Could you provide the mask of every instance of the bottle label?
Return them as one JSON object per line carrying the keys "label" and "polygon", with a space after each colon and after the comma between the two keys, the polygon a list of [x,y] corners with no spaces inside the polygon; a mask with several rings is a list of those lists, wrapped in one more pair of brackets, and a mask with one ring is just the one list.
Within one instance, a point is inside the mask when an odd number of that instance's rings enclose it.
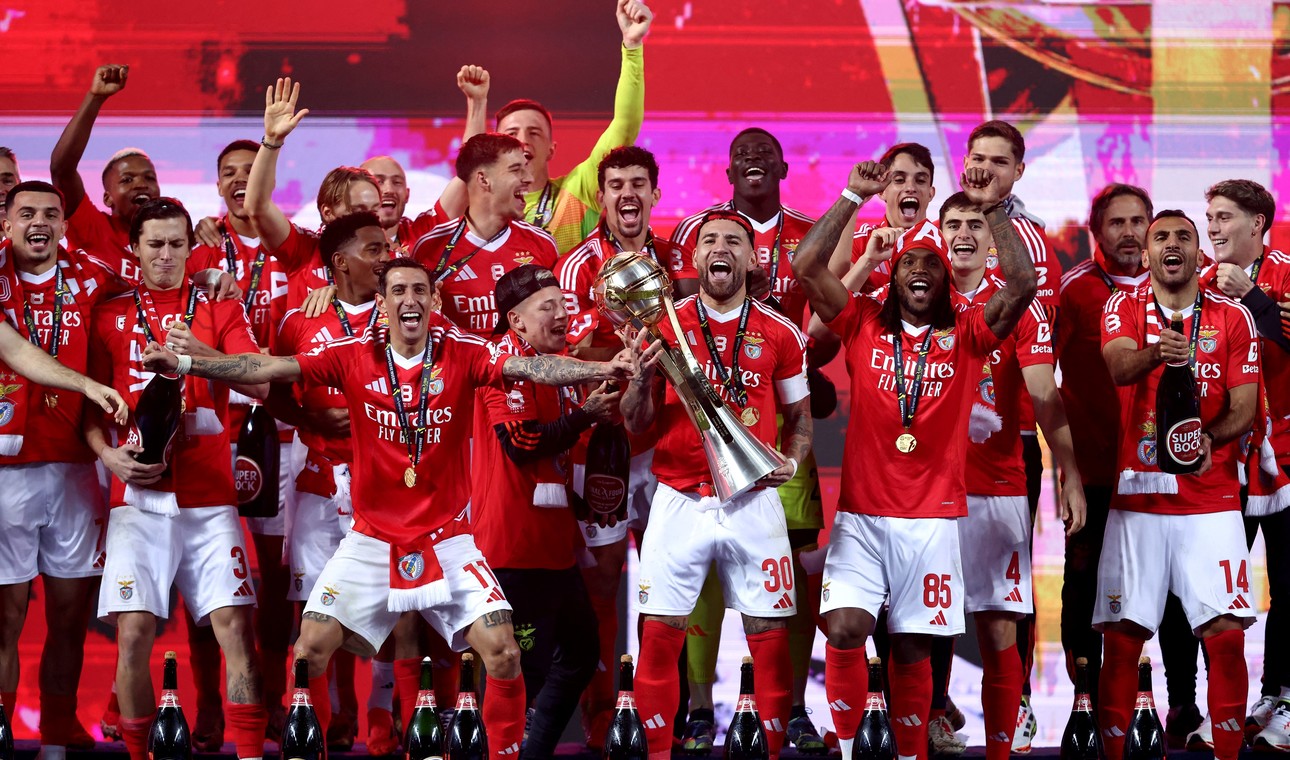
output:
{"label": "bottle label", "polygon": [[1140,691],[1137,695],[1135,705],[1135,710],[1149,709],[1153,710],[1155,709],[1154,700],[1151,692],[1147,691]]}
{"label": "bottle label", "polygon": [[470,691],[459,692],[456,708],[456,710],[477,710],[476,694]]}
{"label": "bottle label", "polygon": [[423,690],[418,692],[417,699],[414,709],[419,708],[425,708],[436,709],[436,702],[433,690]]}
{"label": "bottle label", "polygon": [[164,708],[169,707],[178,707],[179,703],[177,695],[174,690],[167,690],[162,693],[160,701],[160,707]]}
{"label": "bottle label", "polygon": [[637,705],[634,699],[634,692],[630,691],[620,691],[617,698],[616,709],[620,710],[624,709],[637,710]]}
{"label": "bottle label", "polygon": [[311,706],[310,692],[306,688],[297,688],[293,694],[292,703],[291,707],[302,706]]}
{"label": "bottle label", "polygon": [[741,694],[738,699],[735,712],[748,712],[746,713],[756,712],[756,705],[753,695],[745,694]]}
{"label": "bottle label", "polygon": [[235,485],[239,505],[245,505],[259,497],[263,484],[263,474],[259,464],[246,456],[238,456],[235,463],[234,474]]}
{"label": "bottle label", "polygon": [[1091,699],[1089,694],[1085,693],[1081,693],[1076,695],[1074,707],[1074,711],[1085,712],[1091,712]]}
{"label": "bottle label", "polygon": [[589,507],[598,514],[610,514],[617,511],[626,491],[626,485],[622,479],[604,473],[596,473],[586,475],[584,487],[585,499]]}
{"label": "bottle label", "polygon": [[875,710],[882,711],[886,710],[885,700],[882,692],[878,691],[870,691],[868,693],[865,708],[866,711],[873,711]]}
{"label": "bottle label", "polygon": [[1165,450],[1170,458],[1182,465],[1192,465],[1200,459],[1202,447],[1202,426],[1199,417],[1192,417],[1180,421],[1171,426],[1165,435]]}

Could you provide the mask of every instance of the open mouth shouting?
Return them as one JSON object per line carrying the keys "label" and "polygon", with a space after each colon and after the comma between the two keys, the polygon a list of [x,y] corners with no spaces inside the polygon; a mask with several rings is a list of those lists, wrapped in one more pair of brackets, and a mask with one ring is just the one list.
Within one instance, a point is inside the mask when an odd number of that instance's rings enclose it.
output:
{"label": "open mouth shouting", "polygon": [[28,247],[32,252],[42,253],[48,250],[51,244],[55,242],[50,231],[38,229],[36,230],[29,230],[24,237]]}
{"label": "open mouth shouting", "polygon": [[150,193],[144,191],[136,194],[130,198],[130,202],[136,206],[142,206],[154,198]]}
{"label": "open mouth shouting", "polygon": [[919,207],[919,202],[917,198],[913,197],[906,197],[900,200],[898,207],[902,223],[906,226],[912,225],[917,218]]}
{"label": "open mouth shouting", "polygon": [[715,284],[724,284],[730,282],[733,277],[734,270],[732,265],[729,261],[722,259],[718,259],[709,263],[708,270],[708,277],[710,281]]}
{"label": "open mouth shouting", "polygon": [[925,275],[918,274],[911,277],[907,283],[907,289],[913,297],[920,300],[927,298],[931,290],[931,281],[929,277]]}
{"label": "open mouth shouting", "polygon": [[406,332],[415,332],[422,324],[424,320],[424,316],[422,312],[417,310],[405,310],[399,312],[399,322]]}
{"label": "open mouth shouting", "polygon": [[642,220],[642,209],[640,203],[634,199],[619,202],[617,210],[619,217],[624,227],[636,228]]}
{"label": "open mouth shouting", "polygon": [[1180,251],[1170,250],[1164,253],[1161,258],[1161,264],[1165,272],[1172,275],[1178,274],[1183,272],[1185,263],[1185,259]]}
{"label": "open mouth shouting", "polygon": [[767,171],[762,166],[750,166],[744,170],[743,177],[748,184],[753,187],[757,187],[761,185],[766,177]]}
{"label": "open mouth shouting", "polygon": [[954,243],[951,249],[952,259],[960,261],[966,261],[971,259],[977,253],[977,247],[974,241],[962,241]]}

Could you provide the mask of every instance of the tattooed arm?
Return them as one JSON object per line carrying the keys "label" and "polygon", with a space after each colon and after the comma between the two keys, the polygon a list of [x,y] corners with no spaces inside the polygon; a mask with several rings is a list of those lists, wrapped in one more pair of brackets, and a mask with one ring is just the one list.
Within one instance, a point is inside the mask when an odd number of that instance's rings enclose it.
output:
{"label": "tattooed arm", "polygon": [[[826,322],[833,320],[846,306],[850,294],[836,274],[829,269],[830,260],[842,237],[850,228],[858,204],[842,195],[833,205],[812,227],[798,246],[792,261],[793,273],[807,295],[814,313]],[[853,166],[846,189],[863,200],[880,192],[890,181],[886,170],[874,162],[867,162]]]}
{"label": "tattooed arm", "polygon": [[[295,357],[278,357],[255,353],[245,353],[208,358],[192,357],[192,364],[187,373],[195,376],[235,383],[256,384],[270,382],[299,382],[302,378],[300,367]],[[145,369],[153,372],[172,373],[176,371],[179,357],[153,341],[144,349],[143,362]]]}
{"label": "tattooed arm", "polygon": [[1012,333],[1022,315],[1033,299],[1037,288],[1037,276],[1028,252],[1002,204],[1003,199],[997,182],[992,174],[978,167],[970,167],[961,175],[961,185],[969,199],[980,206],[989,223],[999,258],[1001,274],[1006,284],[989,299],[984,308],[984,318],[994,335],[1002,340]]}
{"label": "tattooed arm", "polygon": [[781,452],[789,461],[759,480],[757,484],[766,487],[777,487],[792,479],[809,452],[811,448],[813,424],[810,412],[810,398],[809,394],[803,398],[780,408],[783,418]]}
{"label": "tattooed arm", "polygon": [[587,362],[569,357],[553,356],[508,357],[503,365],[503,374],[508,379],[514,380],[521,379],[547,385],[561,386],[608,380],[624,380],[631,376],[631,361],[623,357],[624,351],[608,362]]}

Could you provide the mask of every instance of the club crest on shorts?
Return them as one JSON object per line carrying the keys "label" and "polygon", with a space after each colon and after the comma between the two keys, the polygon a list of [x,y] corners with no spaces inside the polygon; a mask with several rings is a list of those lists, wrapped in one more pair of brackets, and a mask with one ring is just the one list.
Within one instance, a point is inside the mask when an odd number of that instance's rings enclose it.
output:
{"label": "club crest on shorts", "polygon": [[132,576],[118,576],[117,581],[119,588],[119,596],[124,601],[128,601],[132,599],[134,592],[134,586],[136,579]]}
{"label": "club crest on shorts", "polygon": [[1157,461],[1155,411],[1148,413],[1148,419],[1139,427],[1144,435],[1139,441],[1137,448],[1137,454],[1141,463],[1148,466],[1155,466]]}
{"label": "club crest on shorts", "polygon": [[642,604],[647,604],[649,597],[649,589],[653,586],[647,582],[641,582],[639,585],[638,601]]}
{"label": "club crest on shorts", "polygon": [[419,579],[423,575],[425,568],[425,562],[421,552],[412,552],[399,558],[397,566],[401,577],[407,581],[414,581]]}
{"label": "club crest on shorts", "polygon": [[1203,353],[1213,353],[1217,347],[1217,337],[1219,330],[1211,328],[1203,328],[1199,330],[1198,346]]}
{"label": "club crest on shorts", "polygon": [[831,581],[823,581],[821,588],[822,601],[828,602],[830,597],[830,588],[829,588]]}
{"label": "club crest on shorts", "polygon": [[298,592],[302,591],[303,585],[303,578],[305,574],[304,572],[293,572],[293,583],[295,591]]}
{"label": "club crest on shorts", "polygon": [[762,353],[762,345],[766,339],[749,335],[745,336],[744,352],[748,359],[755,360],[759,358]]}
{"label": "club crest on shorts", "polygon": [[332,606],[336,601],[339,591],[329,586],[325,586],[322,595],[321,593],[320,601],[323,606]]}
{"label": "club crest on shorts", "polygon": [[598,533],[598,527],[594,524],[589,523],[585,527],[585,534],[587,538],[592,539],[596,537]]}
{"label": "club crest on shorts", "polygon": [[535,645],[535,638],[536,626],[525,624],[515,628],[514,633],[517,643],[521,650],[526,651],[531,651]]}
{"label": "club crest on shorts", "polygon": [[1122,593],[1108,593],[1107,597],[1108,601],[1108,608],[1112,614],[1120,614],[1122,607]]}
{"label": "club crest on shorts", "polygon": [[435,366],[431,371],[428,387],[429,393],[433,395],[438,395],[443,392],[445,385],[445,381],[441,376],[443,368],[440,366]]}
{"label": "club crest on shorts", "polygon": [[935,331],[933,335],[938,346],[943,350],[951,350],[954,346],[955,342],[955,338],[951,328]]}

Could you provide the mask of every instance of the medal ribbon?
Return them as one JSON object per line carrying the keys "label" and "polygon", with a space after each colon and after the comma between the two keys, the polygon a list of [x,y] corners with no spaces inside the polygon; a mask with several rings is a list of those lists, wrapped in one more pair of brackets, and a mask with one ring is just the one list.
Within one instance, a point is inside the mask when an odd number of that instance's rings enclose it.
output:
{"label": "medal ribbon", "polygon": [[769,273],[770,283],[770,291],[765,300],[767,304],[778,311],[783,311],[779,300],[775,295],[775,290],[777,286],[777,276],[780,260],[779,252],[785,215],[782,207],[777,225],[773,244],[770,252],[771,262],[771,268]]}
{"label": "medal ribbon", "polygon": [[[265,247],[259,246],[251,267],[250,280],[248,290],[244,298],[244,308],[249,317],[262,277],[263,269],[266,259]],[[238,253],[231,234],[225,229],[223,237],[227,270],[233,277],[237,277],[237,265]],[[330,270],[328,270],[330,280]]]}
{"label": "medal ribbon", "polygon": [[430,376],[434,361],[434,342],[431,336],[427,336],[419,386],[418,415],[419,424],[414,428],[411,424],[403,401],[391,344],[387,343],[385,353],[388,379],[390,383],[394,406],[407,447],[409,460],[414,471],[418,465],[424,448],[426,427],[426,413],[428,409]]}
{"label": "medal ribbon", "polygon": [[552,220],[554,208],[553,197],[553,184],[549,181],[544,187],[536,205],[534,219],[534,224],[546,230]]}
{"label": "medal ribbon", "polygon": [[711,357],[722,383],[740,407],[747,407],[747,394],[738,371],[740,351],[744,342],[745,332],[751,309],[750,299],[746,297],[742,305],[733,347],[732,362],[728,373],[721,360],[720,354],[710,328],[706,310],[700,297],[695,299],[699,320],[700,328]]}
{"label": "medal ribbon", "polygon": [[908,431],[912,425],[920,397],[921,386],[931,342],[933,327],[929,325],[919,350],[919,354],[911,387],[907,389],[906,385],[903,360],[903,334],[895,334],[892,341],[894,357],[894,365],[898,405],[903,428]]}
{"label": "medal ribbon", "polygon": [[[61,265],[55,260],[55,280],[53,321],[51,331],[51,342],[47,353],[54,358],[58,357],[61,341],[63,300],[70,292],[66,285]],[[24,291],[24,320],[28,333],[28,340],[38,348],[45,350],[41,343],[28,296]]]}
{"label": "medal ribbon", "polygon": [[[337,297],[333,296],[332,300],[332,304],[339,321],[344,332],[347,337],[353,337],[354,333],[346,311]],[[373,306],[370,313],[367,324],[366,329],[369,334],[372,331],[377,320],[378,314],[378,310]]]}
{"label": "medal ribbon", "polygon": [[[1193,323],[1190,333],[1188,355],[1189,368],[1194,372],[1195,371],[1199,329],[1201,318],[1203,294],[1204,288],[1198,285],[1196,299],[1194,304],[1192,317]],[[1163,309],[1157,299],[1156,307],[1163,322],[1171,324],[1171,320],[1167,319]]]}
{"label": "medal ribbon", "polygon": [[431,282],[439,282],[445,280],[466,265],[471,258],[495,241],[509,229],[509,224],[504,225],[500,231],[495,234],[482,245],[477,247],[457,261],[450,265],[447,264],[449,257],[466,231],[467,223],[466,217],[463,216],[460,223],[452,235],[432,273]]}
{"label": "medal ribbon", "polygon": [[[602,223],[602,233],[615,251],[620,253],[625,250],[621,243],[619,242],[610,230],[607,223]],[[655,248],[652,230],[647,230],[646,241],[643,249],[651,258],[662,266],[664,263],[659,261]]]}

